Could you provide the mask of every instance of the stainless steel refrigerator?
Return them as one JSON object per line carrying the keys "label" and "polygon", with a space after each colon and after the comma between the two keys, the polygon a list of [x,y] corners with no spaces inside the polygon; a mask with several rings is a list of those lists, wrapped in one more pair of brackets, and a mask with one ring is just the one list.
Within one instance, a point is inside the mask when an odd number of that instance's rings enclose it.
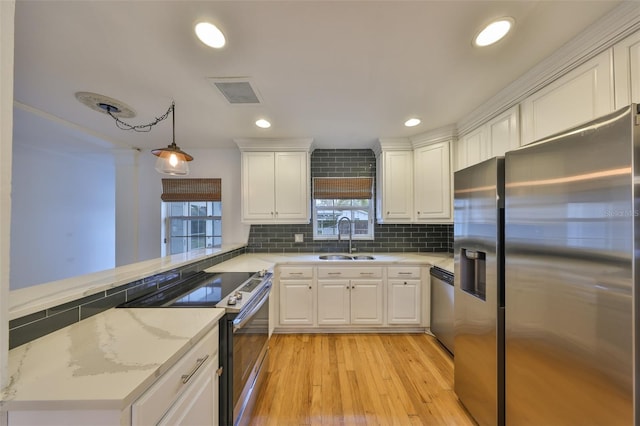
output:
{"label": "stainless steel refrigerator", "polygon": [[505,201],[506,331],[506,420],[509,425],[539,424],[556,425],[634,425],[634,356],[635,334],[634,298],[638,297],[638,245],[640,234],[640,144],[638,129],[640,121],[636,104],[610,115],[505,155]]}
{"label": "stainless steel refrigerator", "polygon": [[[640,239],[640,142],[638,106],[632,105],[605,117],[507,153],[504,160],[504,263],[495,267],[497,274],[504,268],[505,341],[504,348],[504,420],[508,426],[531,425],[633,425],[640,421],[635,412],[638,402],[636,365],[639,354],[636,337],[638,286],[638,254]],[[497,325],[500,317],[500,291],[496,297],[490,286],[495,272],[490,272],[490,249],[486,248],[486,272],[482,270],[482,253],[489,226],[477,211],[489,210],[489,202],[469,201],[463,194],[489,193],[491,185],[474,176],[471,187],[455,187],[456,330],[455,391],[479,424],[498,424],[502,410],[498,391],[495,423],[486,415],[486,409],[477,406],[484,391],[486,406],[495,407],[494,377],[500,382],[500,343],[495,344],[488,316],[495,309],[470,301],[482,299],[470,294],[485,286],[485,299],[498,298]],[[488,357],[494,347],[498,371],[495,375]],[[465,265],[473,265],[473,274],[463,274]],[[499,229],[495,239],[499,248],[501,239]],[[476,246],[467,249],[465,241],[472,241]],[[469,353],[458,362],[464,350]],[[485,207],[472,209],[474,203]]]}
{"label": "stainless steel refrigerator", "polygon": [[480,426],[504,425],[504,280],[503,257],[504,203],[504,158],[498,157],[457,172],[454,176],[454,344],[456,350],[454,360],[454,389],[459,398]]}

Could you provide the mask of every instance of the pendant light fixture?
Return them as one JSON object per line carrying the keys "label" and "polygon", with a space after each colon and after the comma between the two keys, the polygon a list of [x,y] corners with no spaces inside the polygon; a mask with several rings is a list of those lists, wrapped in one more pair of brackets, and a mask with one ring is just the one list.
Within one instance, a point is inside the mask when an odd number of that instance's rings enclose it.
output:
{"label": "pendant light fixture", "polygon": [[151,153],[158,157],[155,168],[159,173],[173,175],[187,175],[189,172],[188,162],[192,161],[193,157],[180,149],[175,142],[175,103],[172,102],[170,110],[172,114],[172,143],[165,148],[161,148],[152,150]]}
{"label": "pendant light fixture", "polygon": [[133,110],[120,101],[96,93],[86,92],[78,92],[74,95],[79,101],[94,110],[105,113],[114,119],[117,127],[123,130],[132,130],[138,132],[149,132],[151,128],[172,114],[172,143],[165,148],[154,149],[150,152],[158,157],[155,168],[159,173],[173,175],[187,175],[189,172],[188,162],[192,161],[193,157],[180,149],[175,142],[175,102],[172,102],[170,107],[162,116],[158,117],[152,122],[148,124],[138,125],[131,125],[121,120],[120,117],[129,118],[135,116]]}

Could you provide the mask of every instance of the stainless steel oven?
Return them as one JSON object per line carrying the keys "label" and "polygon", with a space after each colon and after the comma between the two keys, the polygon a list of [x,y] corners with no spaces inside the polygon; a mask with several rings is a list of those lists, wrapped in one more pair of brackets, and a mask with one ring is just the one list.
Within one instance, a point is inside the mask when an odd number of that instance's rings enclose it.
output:
{"label": "stainless steel oven", "polygon": [[219,400],[220,416],[220,424],[226,426],[246,425],[250,422],[252,409],[264,378],[268,358],[269,318],[269,298],[272,285],[272,273],[265,271],[259,272],[235,272],[213,273],[199,272],[183,280],[173,282],[152,293],[126,303],[119,307],[161,307],[182,308],[207,306],[223,308],[227,311],[220,321],[220,333],[219,350],[221,367]]}
{"label": "stainless steel oven", "polygon": [[226,325],[221,337],[221,345],[227,345],[221,349],[221,353],[228,353],[226,368],[224,364],[222,369],[232,373],[223,375],[222,379],[226,382],[223,387],[228,391],[221,394],[220,408],[221,414],[221,425],[244,425],[249,424],[253,407],[266,373],[266,366],[268,361],[269,305],[269,299],[272,281],[268,281],[254,297],[237,313],[227,313],[225,319]]}

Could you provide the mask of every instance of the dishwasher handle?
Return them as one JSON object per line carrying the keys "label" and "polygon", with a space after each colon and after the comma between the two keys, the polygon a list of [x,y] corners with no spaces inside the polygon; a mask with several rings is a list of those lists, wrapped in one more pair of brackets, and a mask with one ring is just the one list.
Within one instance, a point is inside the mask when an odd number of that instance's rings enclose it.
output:
{"label": "dishwasher handle", "polygon": [[454,275],[450,272],[435,266],[430,269],[430,276],[438,279],[452,286],[454,285]]}

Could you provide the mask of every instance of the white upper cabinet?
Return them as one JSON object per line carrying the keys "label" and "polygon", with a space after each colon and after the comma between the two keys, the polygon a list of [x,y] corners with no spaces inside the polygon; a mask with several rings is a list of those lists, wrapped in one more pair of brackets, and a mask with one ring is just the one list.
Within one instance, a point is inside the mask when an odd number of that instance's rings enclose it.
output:
{"label": "white upper cabinet", "polygon": [[456,170],[459,170],[482,161],[487,158],[485,145],[486,131],[485,125],[461,137],[457,143],[457,166]]}
{"label": "white upper cabinet", "polygon": [[429,144],[415,149],[414,154],[415,185],[414,200],[417,222],[450,222],[452,218],[452,213],[450,151],[450,141]]}
{"label": "white upper cabinet", "polygon": [[524,145],[596,118],[614,110],[614,103],[612,61],[611,48],[583,64],[527,98],[521,104],[522,145]]}
{"label": "white upper cabinet", "polygon": [[[303,145],[302,149],[293,150],[266,151],[264,142],[257,144],[243,140],[236,142],[242,151],[242,221],[246,223],[259,224],[288,223],[308,223],[310,219],[310,175],[309,154],[310,142]],[[276,147],[282,146],[270,141]]]}
{"label": "white upper cabinet", "polygon": [[616,103],[616,110],[632,103],[640,103],[640,31],[626,38],[614,46],[615,93]]}
{"label": "white upper cabinet", "polygon": [[413,217],[413,183],[414,179],[413,170],[413,153],[409,144],[409,149],[389,150],[383,150],[378,156],[377,173],[378,171],[377,199],[378,203],[377,214],[378,223],[403,223],[411,222]]}
{"label": "white upper cabinet", "polygon": [[451,222],[451,169],[450,146],[452,135],[452,128],[425,134],[411,139],[380,139],[377,155],[377,223],[434,223]]}
{"label": "white upper cabinet", "polygon": [[509,151],[518,148],[520,144],[519,117],[519,106],[517,105],[497,116],[488,122],[484,127],[486,131],[487,154],[485,159],[492,158],[496,156],[502,156]]}

